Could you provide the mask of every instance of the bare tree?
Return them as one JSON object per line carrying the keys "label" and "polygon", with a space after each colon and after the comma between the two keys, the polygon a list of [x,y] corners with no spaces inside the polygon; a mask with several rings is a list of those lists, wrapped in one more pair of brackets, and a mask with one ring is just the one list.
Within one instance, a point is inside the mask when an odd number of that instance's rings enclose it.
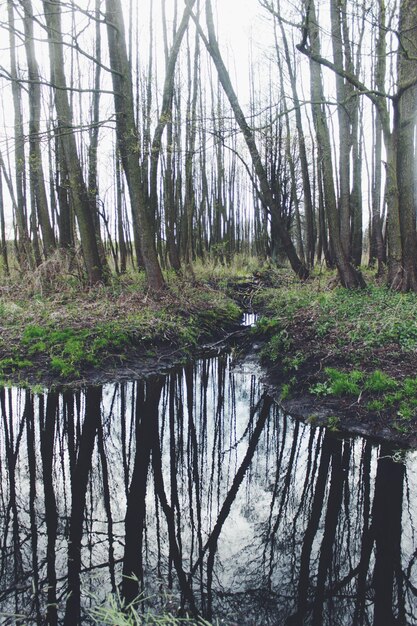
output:
{"label": "bare tree", "polygon": [[280,216],[276,201],[260,156],[253,132],[247,122],[231,82],[230,77],[222,58],[215,33],[211,4],[210,0],[206,0],[206,18],[208,33],[208,39],[200,29],[198,30],[215,65],[222,86],[228,98],[237,122],[246,142],[259,183],[263,201],[270,210],[275,212],[277,221],[277,228],[284,250],[295,273],[302,279],[308,278],[309,272],[298,256],[290,235]]}
{"label": "bare tree", "polygon": [[321,67],[316,59],[321,58],[320,37],[315,8],[314,0],[305,0],[307,14],[303,42],[300,48],[304,49],[308,38],[310,45],[310,87],[312,103],[313,120],[316,134],[320,168],[322,177],[324,202],[327,214],[332,248],[337,268],[342,285],[348,288],[356,288],[365,286],[362,275],[352,265],[343,246],[340,228],[340,222],[336,198],[334,182],[330,138],[326,117],[325,100],[323,90]]}
{"label": "bare tree", "polygon": [[35,42],[33,28],[33,8],[30,0],[20,0],[24,10],[25,47],[27,60],[29,83],[28,88],[30,121],[29,122],[29,154],[30,182],[36,206],[37,215],[41,229],[45,256],[49,255],[56,247],[55,235],[50,220],[42,159],[41,144],[40,114],[41,108],[41,90],[39,70],[35,52]]}
{"label": "bare tree", "polygon": [[24,147],[24,126],[22,106],[22,88],[18,71],[16,53],[17,49],[16,44],[14,9],[12,0],[7,0],[9,38],[10,58],[10,75],[13,101],[14,115],[14,158],[15,180],[16,198],[14,203],[14,207],[18,241],[16,245],[19,263],[21,267],[31,267],[33,263],[28,227],[26,199],[26,159]]}
{"label": "bare tree", "polygon": [[104,281],[106,276],[106,269],[100,256],[98,243],[99,233],[96,229],[91,209],[88,191],[84,178],[73,130],[72,115],[68,94],[64,60],[61,21],[61,0],[43,0],[44,10],[47,28],[49,45],[52,82],[54,86],[55,105],[58,118],[59,138],[62,149],[62,153],[69,179],[71,197],[79,228],[82,249],[89,282],[92,284]]}
{"label": "bare tree", "polygon": [[116,116],[116,131],[118,145],[129,191],[133,221],[136,252],[137,256],[142,255],[149,286],[153,290],[157,291],[164,287],[165,283],[159,263],[155,246],[155,234],[152,227],[152,217],[146,203],[141,170],[138,158],[139,153],[138,132],[135,118],[131,71],[127,53],[125,33],[122,8],[120,0],[106,0],[106,19],[109,51],[113,85]]}

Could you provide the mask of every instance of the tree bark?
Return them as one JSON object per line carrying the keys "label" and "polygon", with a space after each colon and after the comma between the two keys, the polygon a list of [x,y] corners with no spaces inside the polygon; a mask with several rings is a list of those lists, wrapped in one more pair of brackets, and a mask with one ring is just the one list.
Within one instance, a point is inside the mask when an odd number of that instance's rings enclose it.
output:
{"label": "tree bark", "polygon": [[289,76],[293,101],[298,140],[298,146],[303,186],[303,191],[304,209],[306,225],[306,254],[307,262],[310,267],[314,267],[314,260],[316,236],[316,230],[314,220],[314,212],[308,162],[305,138],[302,122],[300,102],[297,89],[296,77],[291,60],[288,43],[283,26],[282,21],[279,20],[280,29]]}
{"label": "tree bark", "polygon": [[47,26],[50,56],[52,82],[55,86],[55,105],[58,118],[61,145],[69,178],[70,190],[79,230],[84,260],[86,267],[89,283],[94,284],[105,281],[106,275],[106,269],[103,265],[99,253],[97,242],[98,233],[96,231],[93,216],[91,211],[87,187],[85,183],[76,145],[72,122],[72,113],[69,102],[66,80],[64,69],[65,65],[61,24],[61,4],[59,0],[43,0],[44,11]]}
{"label": "tree bark", "polygon": [[211,4],[211,0],[206,0],[206,18],[209,37],[208,39],[200,32],[209,53],[216,67],[220,82],[228,98],[238,124],[242,132],[251,157],[254,169],[258,179],[264,202],[269,208],[271,212],[275,211],[277,216],[277,224],[280,240],[293,270],[302,279],[307,279],[309,275],[309,271],[299,258],[289,233],[286,227],[278,213],[278,209],[264,168],[260,156],[253,133],[247,122],[240,105],[221,55],[215,33]]}
{"label": "tree bark", "polygon": [[153,291],[161,290],[165,284],[155,248],[155,234],[152,227],[152,217],[146,203],[140,166],[138,161],[140,150],[138,132],[135,120],[131,72],[127,54],[124,23],[122,9],[120,0],[106,0],[106,17],[110,63],[112,70],[112,76],[116,117],[116,132],[118,145],[129,191],[134,229],[136,253],[138,257],[142,255],[149,287]]}
{"label": "tree bark", "polygon": [[165,207],[167,215],[167,238],[168,250],[171,266],[178,272],[180,268],[180,263],[174,229],[173,211],[172,166],[171,145],[172,141],[172,107],[174,90],[175,69],[182,41],[188,26],[192,6],[195,4],[195,0],[190,0],[189,5],[185,7],[183,16],[175,36],[170,51],[167,50],[167,40],[165,27],[165,44],[166,68],[161,111],[157,125],[153,135],[151,155],[150,194],[152,211],[156,211],[158,201],[157,194],[157,174],[162,142],[162,136],[167,123],[171,141],[168,141],[168,155],[167,170],[165,175],[166,187],[166,196],[167,206]]}
{"label": "tree bark", "polygon": [[[404,276],[401,288],[405,291],[417,291],[417,252],[416,219],[415,158],[415,137],[417,102],[417,5],[415,0],[402,0],[400,7],[400,22],[399,26],[400,40],[398,55],[398,72],[400,95],[398,106],[399,118],[397,163],[399,194],[399,207],[402,243]],[[414,84],[402,92],[400,87],[411,79],[415,79]]]}
{"label": "tree bark", "polygon": [[14,19],[14,9],[12,0],[7,0],[10,55],[10,70],[14,115],[14,143],[15,147],[14,158],[16,201],[14,205],[18,239],[17,246],[18,260],[22,269],[29,267],[33,267],[33,261],[28,226],[25,188],[26,160],[24,146],[24,131],[22,105],[21,90],[17,67],[15,26]]}
{"label": "tree bark", "polygon": [[9,277],[9,268],[8,255],[6,234],[5,223],[4,207],[3,188],[3,176],[0,170],[0,221],[1,243],[1,255],[3,263],[3,270],[5,275]]}
{"label": "tree bark", "polygon": [[30,117],[29,152],[30,182],[35,202],[38,218],[42,233],[44,253],[46,257],[50,255],[56,247],[55,235],[51,225],[45,183],[40,144],[40,121],[41,103],[40,80],[38,66],[36,58],[33,29],[33,12],[31,0],[20,0],[24,8],[25,47],[28,66],[29,86],[29,107]]}
{"label": "tree bark", "polygon": [[[350,164],[351,142],[350,123],[348,111],[347,92],[345,80],[340,74],[336,74],[335,78],[336,82],[337,105],[339,133],[339,198],[338,202],[340,230],[340,242],[345,256],[350,262],[351,256],[350,201]],[[341,4],[339,0],[331,0],[330,6],[331,20],[331,27],[333,55],[335,66],[341,69],[344,69],[341,18]]]}
{"label": "tree bark", "polygon": [[[394,289],[401,289],[403,281],[403,267],[401,233],[400,226],[399,199],[397,173],[397,153],[399,116],[398,101],[401,94],[406,88],[412,86],[415,80],[407,81],[398,91],[395,96],[387,96],[383,85],[375,90],[370,90],[352,73],[338,67],[333,63],[321,55],[319,47],[306,48],[307,36],[313,20],[317,31],[317,26],[313,1],[305,0],[306,6],[306,18],[303,30],[303,40],[297,47],[301,52],[309,57],[311,62],[315,62],[325,66],[346,79],[363,94],[367,96],[375,106],[380,118],[386,151],[386,184],[387,222],[388,256],[388,285]],[[393,106],[393,128],[391,131],[391,121],[387,103],[389,97]],[[380,36],[385,37],[386,30],[380,23]],[[381,5],[383,8],[385,3],[381,0]]]}
{"label": "tree bark", "polygon": [[[323,103],[324,99],[321,70],[320,64],[310,57],[310,84],[312,103],[313,120],[317,139],[319,161],[318,165],[321,169],[324,201],[327,214],[332,249],[339,276],[343,286],[349,288],[365,288],[365,282],[360,272],[353,267],[348,258],[343,247],[340,232],[340,223],[334,186],[333,169],[329,132]],[[316,57],[321,57],[318,25],[316,19],[314,0],[308,0],[308,20],[306,26],[312,54]]]}

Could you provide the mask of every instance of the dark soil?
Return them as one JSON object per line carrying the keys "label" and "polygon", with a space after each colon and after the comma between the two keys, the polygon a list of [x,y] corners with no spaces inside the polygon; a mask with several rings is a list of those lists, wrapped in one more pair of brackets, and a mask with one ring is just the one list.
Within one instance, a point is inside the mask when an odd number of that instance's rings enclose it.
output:
{"label": "dark soil", "polygon": [[[417,416],[402,421],[393,409],[374,412],[367,408],[368,397],[366,393],[359,396],[317,397],[308,392],[311,386],[324,379],[324,368],[332,367],[348,371],[356,368],[368,373],[380,369],[397,380],[417,376],[417,353],[400,351],[397,345],[388,345],[370,350],[357,342],[353,345],[340,344],[338,333],[328,335],[324,338],[317,336],[311,309],[300,309],[288,322],[286,328],[292,343],[285,353],[286,361],[301,354],[302,359],[295,369],[289,371],[284,362],[265,363],[265,381],[271,393],[286,412],[318,426],[327,426],[340,433],[355,433],[376,439],[394,442],[401,447],[417,447]],[[251,353],[259,360],[266,337],[252,333],[247,329],[225,322],[224,326],[208,329],[199,347],[179,345],[166,336],[163,342],[134,343],[106,357],[98,366],[84,366],[76,377],[64,379],[51,370],[46,356],[31,355],[32,366],[8,377],[12,382],[49,387],[81,386],[139,378],[166,373],[174,367],[192,358],[218,353],[234,344],[243,354]],[[254,293],[263,286],[264,280],[255,276],[253,280],[228,284],[227,291],[242,306],[248,310],[251,306]],[[291,384],[291,395],[281,401],[281,391],[283,384]],[[118,302],[118,312],[121,317],[126,314]],[[127,310],[133,307],[129,300]],[[97,317],[95,310],[91,321]],[[81,315],[81,324],[85,321]],[[18,337],[12,339],[17,343]]]}
{"label": "dark soil", "polygon": [[[384,409],[376,412],[368,409],[366,405],[370,399],[375,397],[365,392],[358,397],[347,396],[331,397],[317,397],[308,392],[311,386],[325,379],[324,368],[330,367],[346,371],[357,369],[369,373],[379,369],[396,380],[417,376],[417,355],[415,351],[406,352],[399,350],[395,344],[370,349],[360,345],[338,347],[338,336],[327,336],[323,339],[315,334],[313,321],[309,312],[302,310],[297,312],[287,328],[292,340],[290,351],[286,356],[302,354],[304,360],[295,371],[287,372],[280,362],[266,365],[267,372],[266,380],[272,394],[277,398],[285,412],[320,426],[332,424],[332,429],[341,433],[354,433],[370,437],[374,439],[394,442],[400,446],[417,448],[417,415],[406,420],[398,418],[396,408]],[[290,397],[280,401],[282,384],[292,381]]]}
{"label": "dark soil", "polygon": [[233,329],[230,325],[228,329],[213,334],[198,348],[189,349],[166,341],[145,346],[140,343],[124,348],[123,353],[108,355],[99,366],[84,365],[76,376],[65,378],[50,370],[47,357],[35,355],[31,357],[32,366],[27,368],[16,374],[10,373],[8,380],[18,385],[41,386],[51,389],[78,388],[90,385],[100,385],[135,379],[141,379],[157,375],[165,375],[180,365],[197,358],[213,356],[227,350],[238,342],[246,333],[246,329],[236,325]]}

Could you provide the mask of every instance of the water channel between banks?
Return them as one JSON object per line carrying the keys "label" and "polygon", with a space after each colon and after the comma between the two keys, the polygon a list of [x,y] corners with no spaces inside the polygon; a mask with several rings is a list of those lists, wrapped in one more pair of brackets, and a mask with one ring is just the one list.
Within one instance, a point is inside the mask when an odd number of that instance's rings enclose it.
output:
{"label": "water channel between banks", "polygon": [[[72,391],[35,393],[14,387],[0,389],[0,458],[1,480],[0,521],[1,560],[0,571],[0,624],[90,624],[89,610],[117,591],[129,602],[144,588],[150,605],[163,605],[171,611],[181,606],[224,624],[244,626],[289,625],[366,625],[417,624],[417,451],[402,452],[387,444],[377,445],[361,437],[347,438],[285,416],[264,389],[259,368],[252,362],[235,363],[230,355],[201,359],[166,375]],[[162,599],[167,591],[173,600]]]}

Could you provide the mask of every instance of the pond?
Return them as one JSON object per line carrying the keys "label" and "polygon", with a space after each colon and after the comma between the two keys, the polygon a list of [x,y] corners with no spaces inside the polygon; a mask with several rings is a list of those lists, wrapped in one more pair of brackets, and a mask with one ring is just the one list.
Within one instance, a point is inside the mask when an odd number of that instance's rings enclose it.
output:
{"label": "pond", "polygon": [[417,624],[417,454],[412,451],[404,452],[357,437],[349,438],[303,423],[283,414],[262,385],[260,372],[252,362],[236,364],[229,354],[201,360],[164,375],[72,391],[35,393],[17,388],[1,388],[0,465],[1,472],[0,529],[0,613],[2,624],[91,624],[91,610],[113,593],[131,602],[143,591],[149,605],[173,611],[181,607],[219,623],[239,626],[403,624]]}

